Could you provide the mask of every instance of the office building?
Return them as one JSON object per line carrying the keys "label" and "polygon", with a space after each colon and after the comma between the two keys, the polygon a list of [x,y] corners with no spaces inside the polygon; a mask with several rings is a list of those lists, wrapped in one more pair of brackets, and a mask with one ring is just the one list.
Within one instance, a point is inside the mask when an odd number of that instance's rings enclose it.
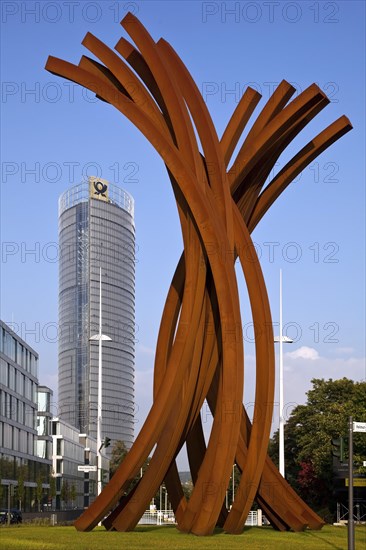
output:
{"label": "office building", "polygon": [[[47,495],[51,470],[50,449],[45,447],[45,452],[38,456],[37,425],[38,354],[7,325],[0,320],[0,508],[8,505],[8,492],[10,492],[11,507],[21,507],[27,511],[35,509],[36,504],[40,507]],[[38,499],[38,487],[42,486],[42,498]]]}
{"label": "office building", "polygon": [[[54,417],[51,421],[51,431],[53,442],[52,466],[56,481],[55,488],[55,499],[54,506],[57,511],[71,507],[81,509],[88,506],[97,496],[97,441],[86,434],[80,434],[77,429],[59,418]],[[109,460],[105,455],[103,450],[100,476],[104,483],[109,482]]]}
{"label": "office building", "polygon": [[93,438],[97,437],[98,342],[89,339],[99,331],[99,305],[100,269],[102,282],[102,332],[112,340],[103,342],[102,377],[102,437],[109,436],[113,444],[114,440],[123,440],[129,449],[133,441],[134,429],[135,282],[135,247],[134,202],[131,196],[122,189],[99,178],[89,176],[88,180],[65,191],[59,198],[59,243],[60,251],[59,274],[59,304],[58,409],[60,418]]}

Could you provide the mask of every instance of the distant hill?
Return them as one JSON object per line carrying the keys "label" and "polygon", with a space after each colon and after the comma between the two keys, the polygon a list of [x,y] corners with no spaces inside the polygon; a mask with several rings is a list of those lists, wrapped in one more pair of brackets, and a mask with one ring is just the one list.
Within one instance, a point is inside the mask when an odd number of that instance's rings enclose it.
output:
{"label": "distant hill", "polygon": [[182,484],[184,484],[188,482],[191,482],[191,475],[190,471],[185,471],[183,472],[179,472],[179,476]]}

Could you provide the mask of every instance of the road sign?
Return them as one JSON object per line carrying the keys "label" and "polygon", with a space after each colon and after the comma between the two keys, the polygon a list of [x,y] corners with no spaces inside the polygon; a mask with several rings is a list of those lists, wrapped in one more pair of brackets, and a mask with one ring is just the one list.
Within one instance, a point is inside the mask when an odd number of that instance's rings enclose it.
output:
{"label": "road sign", "polygon": [[[366,478],[354,478],[353,481],[353,487],[366,487]],[[345,484],[348,488],[349,484],[349,480],[347,477],[345,480]]]}
{"label": "road sign", "polygon": [[342,463],[338,462],[333,465],[333,471],[335,478],[339,478],[343,479],[347,477],[348,477],[348,463]]}
{"label": "road sign", "polygon": [[353,422],[353,432],[361,432],[366,433],[366,422]]}
{"label": "road sign", "polygon": [[78,471],[85,472],[96,472],[97,470],[97,466],[95,465],[78,465]]}
{"label": "road sign", "polygon": [[363,461],[363,467],[366,467],[366,461]]}

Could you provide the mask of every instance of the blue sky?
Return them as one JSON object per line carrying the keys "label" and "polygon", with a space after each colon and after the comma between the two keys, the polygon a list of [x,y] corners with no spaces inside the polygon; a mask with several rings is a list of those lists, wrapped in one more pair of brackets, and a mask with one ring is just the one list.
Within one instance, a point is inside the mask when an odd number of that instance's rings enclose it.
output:
{"label": "blue sky", "polygon": [[[272,207],[253,234],[270,296],[273,320],[278,323],[278,290],[279,268],[283,270],[285,332],[295,340],[285,355],[285,398],[289,412],[294,404],[304,402],[312,377],[365,379],[365,298],[364,294],[365,206],[365,2],[260,2],[3,2],[2,7],[2,125],[1,237],[2,241],[1,288],[1,319],[14,323],[17,330],[40,354],[40,382],[57,389],[57,340],[56,336],[58,287],[57,242],[57,200],[61,192],[87,175],[99,175],[125,188],[135,197],[136,244],[136,324],[136,391],[138,431],[151,403],[154,350],[164,299],[182,247],[178,216],[163,162],[142,135],[112,107],[95,99],[91,93],[46,72],[43,67],[49,54],[77,63],[86,52],[80,42],[89,30],[112,48],[125,33],[119,22],[128,9],[136,14],[155,39],[164,37],[176,50],[190,70],[207,104],[220,136],[247,85],[255,87],[263,96],[253,118],[268,99],[270,92],[283,78],[293,83],[299,92],[315,81],[331,97],[331,103],[309,125],[281,157],[275,174],[300,147],[344,113],[355,127],[310,165]],[[240,284],[246,357],[244,402],[248,404],[253,400],[254,368],[251,322],[244,285]],[[275,407],[274,427],[278,424]]]}

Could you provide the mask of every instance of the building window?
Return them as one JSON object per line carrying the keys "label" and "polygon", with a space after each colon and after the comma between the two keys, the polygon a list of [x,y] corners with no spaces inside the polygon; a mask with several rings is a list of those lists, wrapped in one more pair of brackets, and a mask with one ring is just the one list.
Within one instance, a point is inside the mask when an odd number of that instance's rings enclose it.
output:
{"label": "building window", "polygon": [[33,376],[37,377],[37,359],[31,352],[29,353],[30,359],[30,371]]}
{"label": "building window", "polygon": [[8,384],[10,389],[14,391],[15,391],[15,369],[12,365],[8,364]]}
{"label": "building window", "polygon": [[32,399],[32,392],[31,381],[29,378],[25,378],[25,397],[30,400]]}
{"label": "building window", "polygon": [[4,417],[5,417],[5,395],[6,395],[4,391],[2,390],[0,390],[0,415]]}
{"label": "building window", "polygon": [[58,438],[57,440],[56,455],[61,456],[62,454],[62,440]]}
{"label": "building window", "polygon": [[8,386],[8,372],[7,363],[5,360],[1,359],[0,360],[0,383],[4,385],[4,386]]}
{"label": "building window", "polygon": [[11,394],[5,393],[5,416],[6,418],[10,418],[11,399],[10,395]]}
{"label": "building window", "polygon": [[18,342],[17,357],[17,362],[20,366],[24,368],[25,366],[24,348],[23,345]]}
{"label": "building window", "polygon": [[44,416],[37,416],[37,432],[38,436],[44,436],[48,435],[47,424],[47,422],[48,418]]}
{"label": "building window", "polygon": [[28,434],[28,454],[33,455],[34,445],[34,439],[33,434],[29,433]]}
{"label": "building window", "polygon": [[24,403],[20,400],[18,400],[18,422],[22,424],[24,424]]}
{"label": "building window", "polygon": [[3,439],[4,447],[10,449],[12,444],[12,432],[11,428],[12,428],[10,425],[5,423],[4,426],[4,437]]}
{"label": "building window", "polygon": [[37,384],[33,382],[32,383],[32,400],[35,404],[37,401]]}
{"label": "building window", "polygon": [[46,392],[38,391],[38,411],[42,412],[46,412],[50,411],[50,396],[49,392]]}
{"label": "building window", "polygon": [[18,451],[19,449],[19,429],[15,427],[13,427],[13,438],[12,447],[14,451]]}
{"label": "building window", "polygon": [[3,353],[8,356],[11,360],[15,361],[16,355],[15,349],[16,347],[16,340],[6,331],[4,331],[4,346]]}
{"label": "building window", "polygon": [[11,419],[17,421],[18,411],[18,401],[13,395],[11,405]]}
{"label": "building window", "polygon": [[19,371],[17,371],[16,389],[17,393],[24,397],[24,383],[25,379],[24,374]]}
{"label": "building window", "polygon": [[44,459],[48,458],[47,453],[46,441],[44,440],[37,440],[37,456]]}
{"label": "building window", "polygon": [[20,452],[27,453],[27,432],[23,431],[21,431],[20,434],[20,443],[19,448]]}

